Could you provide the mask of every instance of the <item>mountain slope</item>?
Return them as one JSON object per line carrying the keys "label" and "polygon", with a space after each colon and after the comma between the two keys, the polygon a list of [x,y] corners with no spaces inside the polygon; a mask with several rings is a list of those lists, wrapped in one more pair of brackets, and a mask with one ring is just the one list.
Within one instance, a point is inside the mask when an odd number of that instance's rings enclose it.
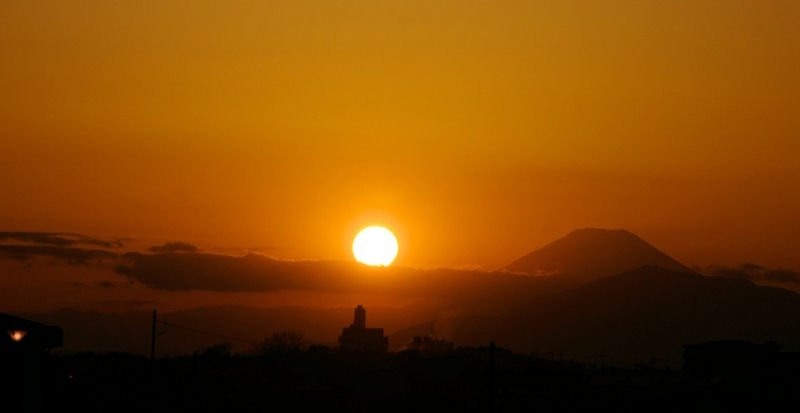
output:
{"label": "mountain slope", "polygon": [[456,318],[437,322],[459,346],[485,344],[490,340],[519,352],[560,353],[567,357],[590,362],[603,354],[606,361],[627,363],[650,360],[652,356],[659,362],[679,366],[683,345],[716,340],[738,339],[759,342],[774,340],[789,350],[800,351],[800,295],[783,289],[757,286],[749,281],[665,270],[657,267],[646,267],[603,279],[528,304],[500,317]]}
{"label": "mountain slope", "polygon": [[510,263],[505,269],[534,275],[561,276],[583,281],[588,281],[622,273],[646,266],[655,266],[678,272],[692,272],[689,268],[668,256],[637,236],[625,230],[613,230],[589,228],[574,231],[559,239]]}
{"label": "mountain slope", "polygon": [[584,354],[595,352],[621,352],[617,356],[622,358],[644,360],[651,356],[662,357],[677,356],[684,344],[727,339],[740,339],[758,342],[772,339],[796,349],[800,344],[800,332],[796,327],[800,321],[800,295],[776,288],[759,287],[747,281],[668,271],[658,268],[648,267],[598,281],[530,306],[520,312],[536,315],[532,317],[517,317],[513,324],[533,327],[512,331],[508,339],[519,342],[522,346],[545,345]]}

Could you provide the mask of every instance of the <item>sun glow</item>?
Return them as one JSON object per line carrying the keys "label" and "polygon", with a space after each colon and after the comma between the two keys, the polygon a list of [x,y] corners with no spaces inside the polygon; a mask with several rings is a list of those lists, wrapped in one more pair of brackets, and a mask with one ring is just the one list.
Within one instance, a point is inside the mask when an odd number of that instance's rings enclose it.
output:
{"label": "sun glow", "polygon": [[377,226],[372,226],[364,229],[356,236],[353,242],[353,253],[356,260],[364,264],[375,266],[389,266],[394,260],[398,251],[398,244],[396,239],[392,232],[385,228]]}

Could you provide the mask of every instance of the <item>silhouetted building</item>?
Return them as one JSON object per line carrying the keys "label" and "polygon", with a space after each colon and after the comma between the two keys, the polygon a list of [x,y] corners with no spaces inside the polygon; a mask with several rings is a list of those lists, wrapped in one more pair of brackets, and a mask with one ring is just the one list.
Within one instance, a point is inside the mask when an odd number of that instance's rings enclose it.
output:
{"label": "silhouetted building", "polygon": [[0,373],[0,384],[3,390],[14,397],[3,399],[2,406],[9,411],[42,411],[42,398],[45,356],[49,349],[62,346],[63,336],[62,330],[58,327],[49,326],[9,315],[0,313],[0,365],[3,369]]}
{"label": "silhouetted building", "polygon": [[779,358],[780,346],[773,342],[761,344],[738,340],[727,340],[702,343],[684,346],[684,372],[701,375],[713,375],[748,374],[766,369]]}
{"label": "silhouetted building", "polygon": [[355,309],[354,322],[348,327],[343,328],[339,341],[342,351],[347,352],[373,352],[371,353],[385,352],[388,347],[388,338],[384,336],[384,332],[382,328],[366,328],[366,311],[362,305],[358,305]]}
{"label": "silhouetted building", "polygon": [[412,341],[408,346],[408,350],[415,350],[424,353],[439,353],[452,351],[454,346],[454,342],[449,342],[443,339],[439,339],[435,337],[427,336],[415,336]]}

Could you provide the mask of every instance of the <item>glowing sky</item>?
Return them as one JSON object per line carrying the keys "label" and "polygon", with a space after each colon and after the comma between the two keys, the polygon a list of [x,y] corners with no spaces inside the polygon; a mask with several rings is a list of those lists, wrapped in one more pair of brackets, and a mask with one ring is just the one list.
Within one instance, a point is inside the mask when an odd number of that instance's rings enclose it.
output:
{"label": "glowing sky", "polygon": [[593,226],[629,229],[686,264],[755,262],[800,269],[797,236],[800,231],[800,102],[800,2],[794,1],[250,1],[5,1],[0,2],[0,227],[5,230],[62,231],[261,248],[280,258],[349,258],[352,239],[359,229],[375,223],[392,229],[401,245],[397,263],[414,266],[500,266],[576,228]]}

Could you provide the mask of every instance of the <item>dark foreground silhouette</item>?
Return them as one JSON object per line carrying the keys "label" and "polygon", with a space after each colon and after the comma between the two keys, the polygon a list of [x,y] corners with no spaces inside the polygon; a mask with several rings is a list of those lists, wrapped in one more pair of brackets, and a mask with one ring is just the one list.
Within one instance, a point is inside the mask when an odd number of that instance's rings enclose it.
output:
{"label": "dark foreground silhouette", "polygon": [[582,410],[605,411],[689,411],[772,410],[784,403],[800,403],[800,383],[798,365],[792,354],[779,353],[776,346],[732,342],[690,347],[687,368],[682,370],[659,369],[646,365],[623,369],[603,365],[601,359],[594,365],[581,364],[553,356],[519,355],[500,348],[493,351],[490,347],[460,348],[451,352],[425,355],[415,351],[368,356],[339,353],[326,347],[312,347],[307,350],[269,351],[257,356],[229,355],[230,345],[222,344],[192,356],[154,360],[123,353],[91,353],[48,357],[46,363],[45,411],[366,411],[549,411]]}

